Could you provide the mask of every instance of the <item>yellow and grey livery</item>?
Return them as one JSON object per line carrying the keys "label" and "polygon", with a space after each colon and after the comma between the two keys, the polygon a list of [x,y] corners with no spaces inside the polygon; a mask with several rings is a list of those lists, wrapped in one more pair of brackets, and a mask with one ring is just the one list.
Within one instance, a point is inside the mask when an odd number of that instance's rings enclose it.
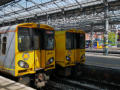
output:
{"label": "yellow and grey livery", "polygon": [[42,70],[44,74],[45,71],[51,70],[55,68],[55,59],[54,34],[54,29],[48,25],[40,24],[39,25],[34,23],[22,23],[24,24],[19,24],[11,26],[1,27],[0,30],[0,42],[1,40],[0,47],[0,70],[8,73],[14,76],[19,77],[24,75],[35,74],[39,72],[40,74]]}

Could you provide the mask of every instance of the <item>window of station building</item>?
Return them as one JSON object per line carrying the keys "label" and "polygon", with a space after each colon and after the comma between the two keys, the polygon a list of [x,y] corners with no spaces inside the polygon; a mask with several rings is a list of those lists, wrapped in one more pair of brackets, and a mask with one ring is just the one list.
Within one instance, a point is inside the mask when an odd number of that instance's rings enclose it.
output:
{"label": "window of station building", "polygon": [[7,37],[5,35],[2,39],[3,43],[2,41],[2,54],[5,54],[6,53],[6,49]]}

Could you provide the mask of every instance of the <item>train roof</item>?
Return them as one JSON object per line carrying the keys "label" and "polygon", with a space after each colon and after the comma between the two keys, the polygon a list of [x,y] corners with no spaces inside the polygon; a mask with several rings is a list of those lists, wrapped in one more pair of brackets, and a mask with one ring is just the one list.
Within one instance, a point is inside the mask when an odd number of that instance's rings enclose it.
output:
{"label": "train roof", "polygon": [[51,30],[54,30],[54,28],[48,25],[44,24],[37,24],[39,28],[43,28]]}
{"label": "train roof", "polygon": [[85,35],[85,31],[81,30],[77,30],[77,32],[82,33],[84,33]]}
{"label": "train roof", "polygon": [[21,26],[30,26],[42,28],[53,30],[55,29],[50,26],[45,24],[41,24],[31,23],[20,23],[22,24],[18,24],[9,26],[0,27],[0,32],[6,32],[10,30],[11,31],[17,30],[16,29],[16,27]]}
{"label": "train roof", "polygon": [[10,26],[0,27],[0,32],[3,31],[1,32],[5,32],[9,30],[14,31],[15,30],[17,25],[12,25]]}
{"label": "train roof", "polygon": [[21,23],[23,24],[19,24],[8,26],[0,27],[0,32],[7,32],[8,30],[12,31],[16,30],[16,27],[19,26],[26,26],[37,25],[34,23]]}

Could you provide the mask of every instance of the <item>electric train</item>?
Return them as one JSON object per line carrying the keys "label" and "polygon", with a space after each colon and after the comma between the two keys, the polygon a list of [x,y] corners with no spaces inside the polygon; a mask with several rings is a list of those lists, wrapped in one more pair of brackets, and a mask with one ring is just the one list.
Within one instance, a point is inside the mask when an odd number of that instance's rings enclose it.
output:
{"label": "electric train", "polygon": [[32,81],[37,88],[39,88],[45,86],[45,85],[49,79],[49,77],[54,70],[55,69],[62,75],[67,76],[71,75],[71,72],[77,70],[81,64],[84,64],[85,60],[85,32],[81,30],[75,30],[75,29],[60,31],[55,31],[54,28],[44,24],[28,23],[21,23],[23,24],[19,24],[10,26],[0,27],[0,71],[11,75],[14,77],[18,78],[18,81],[22,83],[27,84],[31,82]]}
{"label": "electric train", "polygon": [[[78,72],[81,64],[84,64],[85,60],[85,32],[81,31],[83,30],[78,30],[72,29],[71,30],[59,31],[55,31],[55,35],[56,45],[55,43],[56,50],[55,48],[56,52],[55,50],[56,66],[57,70],[60,75],[68,76],[71,75],[71,72],[74,71]],[[73,67],[73,71],[72,69]]]}
{"label": "electric train", "polygon": [[[31,23],[22,23],[24,24],[19,24],[11,26],[1,27],[0,30],[0,71],[6,72],[7,73],[15,77],[19,78],[19,81],[26,84],[27,83],[32,79],[37,87],[39,87],[44,86],[46,82],[49,78],[49,72],[55,68],[55,56],[54,37],[54,29],[48,25]],[[24,80],[25,79],[27,80]]]}

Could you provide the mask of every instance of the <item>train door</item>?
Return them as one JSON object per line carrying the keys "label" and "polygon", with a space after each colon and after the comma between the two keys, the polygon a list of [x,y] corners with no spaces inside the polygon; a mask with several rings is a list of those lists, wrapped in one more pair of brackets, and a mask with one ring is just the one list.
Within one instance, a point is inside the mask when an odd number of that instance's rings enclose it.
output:
{"label": "train door", "polygon": [[46,63],[46,69],[49,69],[54,68],[55,60],[55,56],[54,43],[55,42],[54,39],[54,31],[50,31],[50,29],[48,32],[48,29],[45,33],[45,42],[46,40],[45,45],[45,55],[46,59],[45,57],[46,61],[45,59]]}
{"label": "train door", "polygon": [[41,58],[41,67],[46,69],[46,70],[55,68],[55,56],[54,41],[54,31],[46,30],[41,29],[40,31],[42,32],[40,39],[41,37],[40,42],[41,40],[41,52],[40,50]]}
{"label": "train door", "polygon": [[33,32],[33,37],[34,51],[34,57],[35,61],[34,59],[35,63],[35,68],[36,70],[40,70],[41,68],[41,61],[39,60],[41,60],[40,47],[40,41],[41,43],[40,38],[41,33],[42,34],[39,29],[40,28],[35,28]]}
{"label": "train door", "polygon": [[74,42],[75,46],[74,44],[75,48],[75,60],[76,64],[79,64],[80,62],[80,45],[79,47],[80,43],[80,40],[79,42],[80,38],[79,33],[75,33],[74,37],[75,39],[75,44]]}

